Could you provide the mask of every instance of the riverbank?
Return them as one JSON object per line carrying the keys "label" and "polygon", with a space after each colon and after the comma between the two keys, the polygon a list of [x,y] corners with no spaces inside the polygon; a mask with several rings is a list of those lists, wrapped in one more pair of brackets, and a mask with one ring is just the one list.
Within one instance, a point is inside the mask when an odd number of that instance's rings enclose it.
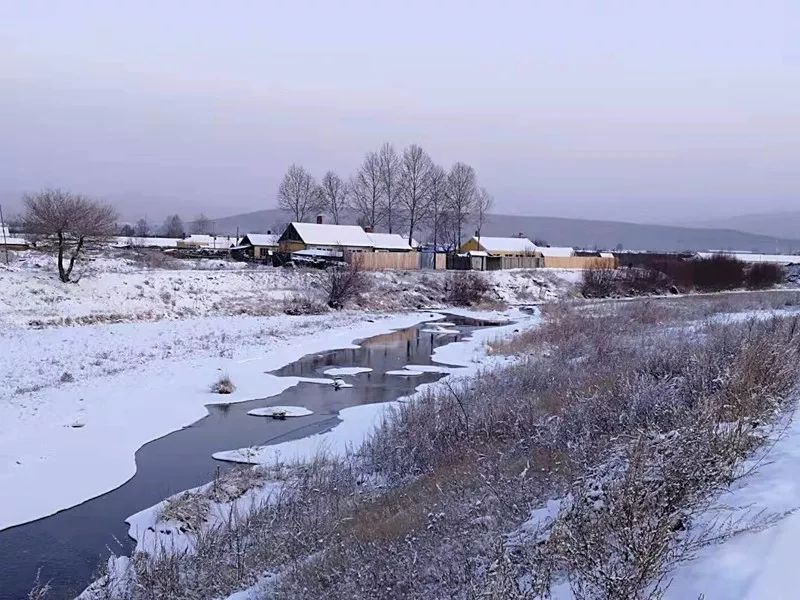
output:
{"label": "riverbank", "polygon": [[[4,398],[0,406],[0,488],[11,491],[0,499],[0,529],[40,518],[79,503],[121,485],[135,473],[134,452],[144,444],[194,422],[206,415],[206,404],[236,402],[273,396],[298,381],[265,374],[310,353],[353,346],[353,341],[437,318],[433,313],[388,314],[350,313],[307,317],[235,317],[189,320],[178,323],[149,323],[104,325],[33,331],[17,338],[14,357],[4,363],[4,377],[17,389],[25,385],[25,377],[55,378],[64,366],[46,360],[46,356],[74,357],[76,368],[56,386],[37,389]],[[223,372],[229,375],[237,389],[230,395],[211,394],[210,387]],[[112,364],[123,362],[122,371],[103,373],[102,359]],[[32,364],[28,356],[39,356],[39,362]],[[82,376],[80,367],[85,364],[89,374]],[[93,355],[106,357],[95,362],[89,358]]]}

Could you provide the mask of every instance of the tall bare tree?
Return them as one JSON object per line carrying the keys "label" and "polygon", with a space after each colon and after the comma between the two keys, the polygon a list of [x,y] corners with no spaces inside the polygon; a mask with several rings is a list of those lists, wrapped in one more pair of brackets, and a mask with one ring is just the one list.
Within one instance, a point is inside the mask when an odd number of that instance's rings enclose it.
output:
{"label": "tall bare tree", "polygon": [[391,143],[385,143],[380,149],[378,154],[382,193],[382,210],[384,217],[384,222],[390,234],[400,226],[399,202],[400,188],[400,159]]}
{"label": "tall bare tree", "polygon": [[325,207],[334,224],[339,224],[341,220],[344,216],[344,212],[348,206],[348,200],[349,190],[347,185],[334,171],[328,171],[323,178],[320,187],[320,194]]}
{"label": "tall bare tree", "polygon": [[136,237],[146,237],[150,232],[150,226],[146,218],[140,218],[136,223],[134,228]]}
{"label": "tall bare tree", "polygon": [[192,227],[192,231],[193,233],[210,235],[213,231],[213,226],[212,222],[204,213],[200,213],[194,220]]}
{"label": "tall bare tree", "polygon": [[49,239],[55,238],[59,277],[62,282],[69,282],[76,260],[87,245],[114,234],[116,227],[117,212],[108,204],[57,189],[48,189],[34,195],[24,196],[25,210],[25,224],[28,231],[45,236]]}
{"label": "tall bare tree", "polygon": [[165,237],[184,238],[185,233],[183,222],[179,215],[175,214],[166,218],[162,227]]}
{"label": "tall bare tree", "polygon": [[318,187],[312,175],[301,166],[292,163],[279,186],[277,197],[278,201],[278,207],[288,213],[293,221],[301,222],[306,220],[322,209],[322,204]]}
{"label": "tall bare tree", "polygon": [[444,168],[438,165],[433,165],[431,169],[429,177],[428,200],[428,220],[431,238],[435,251],[443,240],[442,235],[444,231],[443,225],[447,215],[446,211],[447,207],[447,173]]}
{"label": "tall bare tree", "polygon": [[477,225],[477,236],[480,237],[484,225],[488,219],[488,213],[494,205],[494,197],[484,188],[482,187],[477,190],[475,198],[475,209]]}
{"label": "tall bare tree", "polygon": [[454,240],[454,245],[457,249],[461,245],[463,229],[475,211],[476,193],[476,183],[475,170],[470,166],[459,162],[453,165],[448,175],[448,199],[447,203],[453,230]]}
{"label": "tall bare tree", "polygon": [[400,167],[400,183],[399,204],[402,209],[405,221],[408,225],[408,244],[412,244],[414,231],[417,224],[425,218],[429,209],[431,180],[433,164],[430,158],[419,145],[411,145],[403,151]]}
{"label": "tall bare tree", "polygon": [[378,225],[382,223],[382,182],[380,170],[380,161],[377,153],[371,151],[365,157],[363,162],[351,180],[350,185],[350,207],[356,214],[358,222],[362,226],[376,229]]}

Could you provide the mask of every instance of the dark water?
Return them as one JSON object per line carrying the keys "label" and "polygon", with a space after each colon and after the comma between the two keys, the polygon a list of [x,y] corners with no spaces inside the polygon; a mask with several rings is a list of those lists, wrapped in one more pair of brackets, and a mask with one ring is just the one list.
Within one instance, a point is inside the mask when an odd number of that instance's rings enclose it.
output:
{"label": "dark water", "polygon": [[[0,532],[0,600],[25,599],[39,569],[41,580],[51,582],[53,598],[72,598],[91,581],[98,564],[111,553],[129,554],[135,544],[128,538],[125,519],[175,493],[209,482],[218,470],[230,469],[232,465],[210,458],[215,451],[277,443],[328,430],[337,424],[336,412],[349,406],[390,401],[412,392],[417,385],[439,379],[442,374],[428,373],[415,377],[385,376],[385,371],[401,368],[407,364],[431,364],[430,356],[434,348],[461,339],[473,329],[488,324],[457,318],[447,318],[459,327],[459,336],[440,336],[421,332],[426,324],[365,340],[358,348],[309,355],[275,372],[279,376],[321,377],[324,370],[333,366],[357,366],[373,368],[371,372],[345,378],[355,387],[336,391],[331,385],[302,383],[270,398],[228,405],[209,405],[207,416],[192,425],[146,444],[136,454],[137,471],[133,478],[115,490],[49,517]],[[311,416],[282,421],[246,415],[250,409],[274,405],[300,405],[315,411]]]}

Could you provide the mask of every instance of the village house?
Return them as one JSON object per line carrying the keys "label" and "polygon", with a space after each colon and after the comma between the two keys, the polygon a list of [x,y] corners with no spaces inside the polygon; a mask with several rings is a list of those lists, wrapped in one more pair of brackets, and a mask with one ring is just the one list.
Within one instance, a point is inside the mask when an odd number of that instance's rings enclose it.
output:
{"label": "village house", "polygon": [[257,260],[266,260],[278,251],[279,243],[279,236],[268,231],[266,234],[254,233],[249,233],[243,236],[236,246],[230,249],[234,254],[241,253],[242,256]]}

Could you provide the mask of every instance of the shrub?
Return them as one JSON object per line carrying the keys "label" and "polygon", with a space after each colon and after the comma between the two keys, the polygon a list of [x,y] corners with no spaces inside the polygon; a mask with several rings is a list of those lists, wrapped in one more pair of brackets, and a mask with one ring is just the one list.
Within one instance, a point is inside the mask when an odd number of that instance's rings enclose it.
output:
{"label": "shrub", "polygon": [[447,280],[446,289],[446,301],[451,304],[462,306],[469,306],[480,303],[485,297],[490,288],[487,282],[479,273],[468,271],[450,273]]}
{"label": "shrub", "polygon": [[65,370],[60,377],[60,382],[65,383],[75,382],[74,381],[74,377],[70,372],[66,371]]}
{"label": "shrub", "polygon": [[582,295],[587,298],[599,298],[608,297],[614,294],[617,288],[617,280],[616,271],[612,269],[588,269],[583,271],[582,283],[580,289]]}
{"label": "shrub", "polygon": [[210,389],[213,393],[222,394],[229,394],[233,393],[236,389],[236,387],[230,378],[228,374],[222,374],[216,382],[212,384]]}
{"label": "shrub", "polygon": [[691,262],[692,282],[695,288],[702,291],[718,291],[740,287],[744,283],[745,274],[744,263],[734,257],[723,254],[716,254],[706,258],[700,258]]}
{"label": "shrub", "polygon": [[346,303],[365,291],[367,284],[367,279],[360,262],[358,255],[353,254],[348,264],[331,266],[326,270],[321,282],[321,287],[327,299],[327,304],[331,309],[342,309]]}
{"label": "shrub", "polygon": [[747,269],[745,282],[748,289],[764,289],[781,283],[785,280],[785,275],[783,267],[779,265],[770,263],[754,263]]}
{"label": "shrub", "polygon": [[304,292],[295,292],[285,298],[283,302],[283,312],[288,315],[312,315],[323,314],[328,310],[325,304],[311,294],[309,290]]}

